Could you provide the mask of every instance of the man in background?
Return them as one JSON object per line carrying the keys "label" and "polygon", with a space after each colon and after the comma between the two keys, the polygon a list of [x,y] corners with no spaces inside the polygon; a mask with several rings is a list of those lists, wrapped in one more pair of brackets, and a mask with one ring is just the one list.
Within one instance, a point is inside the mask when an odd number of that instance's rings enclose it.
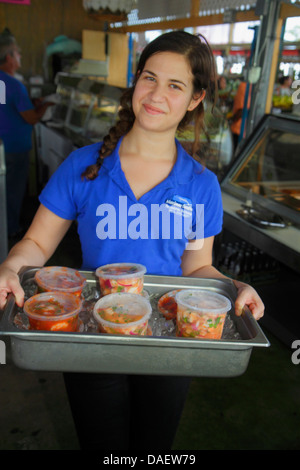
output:
{"label": "man in background", "polygon": [[21,68],[21,52],[13,35],[6,29],[0,35],[0,80],[4,83],[5,97],[4,103],[0,103],[0,139],[3,141],[5,153],[6,173],[6,196],[8,237],[17,237],[21,230],[19,224],[20,214],[26,189],[29,169],[29,153],[32,147],[32,133],[33,125],[39,121],[51,103],[43,103],[37,108],[34,107],[30,99],[25,85],[15,78],[16,71]]}

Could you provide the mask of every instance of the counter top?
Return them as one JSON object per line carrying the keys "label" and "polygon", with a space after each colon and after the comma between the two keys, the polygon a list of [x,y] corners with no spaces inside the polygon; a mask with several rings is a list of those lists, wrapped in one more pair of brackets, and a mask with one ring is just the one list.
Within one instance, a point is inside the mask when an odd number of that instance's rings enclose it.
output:
{"label": "counter top", "polygon": [[234,197],[223,191],[222,194],[224,213],[224,227],[268,254],[290,268],[300,272],[300,231],[297,227],[289,226],[285,228],[275,229],[263,229],[253,225],[243,219],[235,212],[241,208],[241,202],[238,198]]}

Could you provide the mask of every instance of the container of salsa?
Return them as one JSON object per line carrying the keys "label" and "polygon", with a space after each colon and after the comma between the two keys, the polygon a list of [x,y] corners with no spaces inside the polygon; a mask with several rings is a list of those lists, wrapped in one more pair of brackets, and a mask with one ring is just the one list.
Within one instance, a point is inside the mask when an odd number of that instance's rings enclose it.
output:
{"label": "container of salsa", "polygon": [[221,339],[224,324],[227,313],[231,307],[231,303],[228,298],[220,294],[206,290],[196,289],[183,289],[174,296],[177,303],[176,335],[186,337],[212,339]]}
{"label": "container of salsa", "polygon": [[107,294],[98,300],[94,306],[93,315],[98,324],[99,331],[103,333],[129,335],[147,335],[148,321],[152,312],[152,308],[150,302],[140,294],[123,293]]}
{"label": "container of salsa", "polygon": [[44,292],[30,297],[24,304],[24,312],[28,318],[31,331],[32,330],[59,331],[70,332],[74,332],[78,330],[79,322],[79,313],[82,307],[82,301],[80,297],[73,294],[56,292]]}
{"label": "container of salsa", "polygon": [[126,292],[130,293],[141,294],[143,290],[144,280],[144,274],[146,273],[146,269],[144,265],[133,263],[112,263],[114,264],[109,264],[99,267],[96,271],[96,276],[99,278],[100,290],[103,296],[114,293]]}
{"label": "container of salsa", "polygon": [[171,291],[164,294],[158,301],[158,306],[159,310],[164,316],[167,320],[176,320],[177,316],[177,303],[175,297],[175,296],[180,290],[181,289],[177,289],[172,291]]}
{"label": "container of salsa", "polygon": [[83,288],[87,280],[76,270],[71,268],[55,266],[51,266],[49,267],[45,267],[37,271],[35,275],[35,280],[38,286],[38,292],[55,292],[70,293],[74,295],[80,296]]}

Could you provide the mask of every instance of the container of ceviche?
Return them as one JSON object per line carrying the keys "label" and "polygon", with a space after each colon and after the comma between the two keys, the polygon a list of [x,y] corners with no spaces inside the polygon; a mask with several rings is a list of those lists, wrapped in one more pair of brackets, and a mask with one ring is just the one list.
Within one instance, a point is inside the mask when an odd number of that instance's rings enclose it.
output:
{"label": "container of ceviche", "polygon": [[129,335],[147,335],[148,321],[152,312],[152,308],[149,300],[139,294],[123,293],[117,293],[113,294],[109,294],[99,299],[94,306],[93,315],[98,325],[99,331],[103,333]]}
{"label": "container of ceviche", "polygon": [[24,304],[23,310],[28,319],[30,328],[32,330],[60,331],[69,332],[74,332],[78,331],[79,323],[79,313],[82,307],[83,302],[81,298],[73,294],[56,292],[45,292],[30,297]]}
{"label": "container of ceviche", "polygon": [[39,269],[35,274],[35,280],[38,286],[38,292],[57,292],[68,293],[79,296],[81,295],[83,288],[87,280],[76,270],[71,268],[56,266],[52,266]]}
{"label": "container of ceviche", "polygon": [[158,300],[158,304],[157,305],[159,310],[164,316],[167,320],[175,320],[176,322],[177,314],[177,303],[175,299],[176,294],[180,291],[180,289],[176,289],[166,293]]}
{"label": "container of ceviche", "polygon": [[132,263],[114,263],[98,267],[95,274],[99,278],[100,290],[102,295],[106,295],[114,293],[126,292],[130,293],[141,294],[143,290],[144,280],[144,275],[146,272],[146,267],[140,264]]}
{"label": "container of ceviche", "polygon": [[225,320],[227,313],[231,308],[231,301],[226,297],[217,293],[199,289],[184,289],[176,293],[175,297],[177,305],[176,335],[186,337],[213,339],[220,339],[222,335]]}

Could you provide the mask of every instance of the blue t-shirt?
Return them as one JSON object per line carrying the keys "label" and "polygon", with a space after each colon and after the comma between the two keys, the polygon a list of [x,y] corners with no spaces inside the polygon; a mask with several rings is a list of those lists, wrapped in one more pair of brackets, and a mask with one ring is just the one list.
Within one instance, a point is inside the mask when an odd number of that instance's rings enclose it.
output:
{"label": "blue t-shirt", "polygon": [[15,78],[0,70],[0,80],[6,85],[1,87],[5,92],[5,104],[0,103],[0,137],[3,141],[6,154],[7,153],[17,153],[26,152],[30,150],[32,146],[32,126],[25,121],[20,114],[21,112],[33,109],[33,105],[30,99],[25,85]]}
{"label": "blue t-shirt", "polygon": [[107,263],[132,262],[144,264],[149,274],[172,275],[181,275],[181,258],[189,239],[199,239],[216,235],[221,231],[223,213],[220,186],[215,174],[204,168],[189,155],[185,151],[177,141],[177,159],[173,168],[168,177],[137,200],[134,195],[126,179],[120,163],[119,152],[121,138],[112,154],[105,158],[97,177],[91,181],[81,178],[82,172],[90,165],[96,162],[101,144],[94,144],[78,149],[71,153],[52,176],[40,196],[40,202],[59,217],[70,220],[77,219],[83,259],[82,270],[92,270]]}

